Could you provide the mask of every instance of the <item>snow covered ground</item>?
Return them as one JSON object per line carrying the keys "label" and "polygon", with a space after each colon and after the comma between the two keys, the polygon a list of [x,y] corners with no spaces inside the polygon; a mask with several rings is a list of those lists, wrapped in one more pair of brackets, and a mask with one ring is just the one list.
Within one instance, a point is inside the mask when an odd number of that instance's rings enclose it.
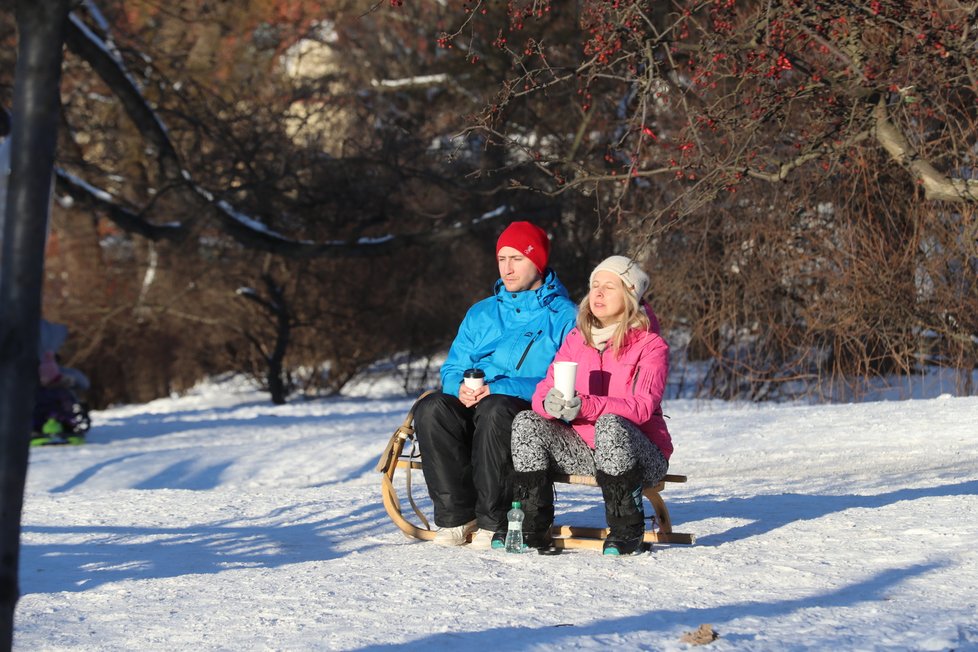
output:
{"label": "snow covered ground", "polygon": [[[276,406],[240,383],[203,385],[186,396],[98,412],[88,446],[32,449],[23,524],[21,591],[16,623],[15,650],[385,650],[389,649],[582,650],[684,650],[683,634],[707,623],[720,633],[711,650],[978,650],[978,398],[940,398],[841,405],[754,405],[674,399],[665,406],[676,445],[671,471],[689,475],[687,485],[670,485],[665,494],[678,530],[697,534],[696,546],[662,546],[641,557],[613,559],[585,550],[547,556],[443,548],[405,538],[391,523],[380,501],[376,458],[412,402],[377,385],[356,395]],[[602,524],[600,496],[595,489],[559,487],[557,513],[578,524]]]}

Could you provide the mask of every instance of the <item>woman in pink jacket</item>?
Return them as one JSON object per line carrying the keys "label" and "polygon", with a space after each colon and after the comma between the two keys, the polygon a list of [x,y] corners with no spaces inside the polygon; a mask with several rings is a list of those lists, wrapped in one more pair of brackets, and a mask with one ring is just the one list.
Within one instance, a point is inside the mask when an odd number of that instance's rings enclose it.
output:
{"label": "woman in pink jacket", "polygon": [[658,322],[641,299],[650,280],[634,261],[624,256],[611,256],[591,271],[589,295],[581,302],[576,325],[557,352],[554,362],[569,361],[578,363],[574,396],[564,396],[554,385],[553,363],[532,397],[533,410],[519,413],[513,422],[514,500],[520,500],[525,513],[524,538],[528,546],[540,548],[549,545],[554,512],[551,473],[594,475],[603,492],[609,534],[602,549],[605,555],[623,555],[641,552],[645,524],[641,490],[644,484],[660,482],[666,474],[673,445],[660,409],[668,372],[668,346],[658,333]]}

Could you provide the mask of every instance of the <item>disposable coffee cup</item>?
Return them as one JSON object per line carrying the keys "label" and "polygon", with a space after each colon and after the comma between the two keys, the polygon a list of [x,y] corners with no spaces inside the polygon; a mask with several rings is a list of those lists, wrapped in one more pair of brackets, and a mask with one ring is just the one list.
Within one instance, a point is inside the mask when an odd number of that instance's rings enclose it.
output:
{"label": "disposable coffee cup", "polygon": [[463,381],[466,386],[471,389],[478,389],[484,385],[485,372],[479,369],[468,369],[463,374]]}
{"label": "disposable coffee cup", "polygon": [[564,398],[568,399],[576,395],[575,385],[578,365],[578,363],[569,361],[559,361],[554,363],[554,387],[562,393]]}

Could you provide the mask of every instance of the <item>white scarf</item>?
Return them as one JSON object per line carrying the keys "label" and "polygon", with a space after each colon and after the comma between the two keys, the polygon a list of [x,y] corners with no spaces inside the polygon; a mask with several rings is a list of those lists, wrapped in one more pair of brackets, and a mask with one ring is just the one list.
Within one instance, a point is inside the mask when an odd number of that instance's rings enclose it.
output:
{"label": "white scarf", "polygon": [[618,327],[620,323],[615,323],[608,326],[602,327],[591,326],[591,337],[593,345],[598,351],[604,351],[609,341]]}

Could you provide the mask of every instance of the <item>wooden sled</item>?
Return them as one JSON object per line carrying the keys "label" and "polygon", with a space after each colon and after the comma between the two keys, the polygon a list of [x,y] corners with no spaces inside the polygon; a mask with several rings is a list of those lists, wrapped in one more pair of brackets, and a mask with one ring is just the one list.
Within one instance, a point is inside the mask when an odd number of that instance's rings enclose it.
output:
{"label": "wooden sled", "polygon": [[[413,414],[418,402],[431,392],[425,392],[414,404],[403,422],[393,434],[380,458],[376,470],[382,473],[382,495],[385,508],[388,514],[397,527],[409,537],[425,540],[433,539],[436,531],[432,529],[427,519],[415,503],[412,493],[412,471],[421,469],[420,455],[414,435]],[[419,527],[405,518],[402,512],[400,499],[394,486],[394,474],[399,469],[403,469],[407,496],[414,513],[424,527]],[[412,445],[408,453],[404,453],[405,442],[412,440]]]}
{"label": "wooden sled", "polygon": [[[395,431],[384,450],[376,468],[382,475],[382,496],[386,511],[396,526],[408,537],[424,540],[434,539],[436,531],[414,501],[412,493],[412,473],[423,469],[413,426],[414,405],[404,421]],[[661,495],[666,483],[677,483],[686,482],[686,476],[669,474],[662,482],[643,488],[643,494],[653,507],[654,518],[650,520],[652,525],[645,533],[644,541],[648,543],[695,544],[695,535],[673,532],[670,513]],[[609,534],[606,528],[585,527],[555,524],[551,530],[555,548],[566,549],[583,548],[601,550],[604,538]],[[394,482],[395,473],[400,469],[410,507],[420,526],[406,518]],[[553,479],[557,482],[575,485],[598,486],[593,476],[557,475]],[[409,440],[413,443],[408,451],[403,450]]]}

